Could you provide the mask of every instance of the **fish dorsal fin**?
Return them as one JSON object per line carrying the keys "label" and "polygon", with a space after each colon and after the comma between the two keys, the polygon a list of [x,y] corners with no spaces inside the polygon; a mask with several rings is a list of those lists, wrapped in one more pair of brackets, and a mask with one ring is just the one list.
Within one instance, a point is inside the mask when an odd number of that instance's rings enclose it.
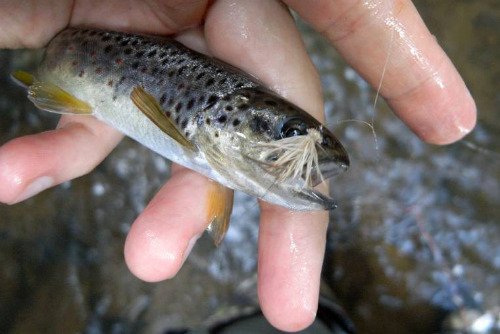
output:
{"label": "fish dorsal fin", "polygon": [[175,125],[164,113],[158,101],[141,87],[135,87],[132,91],[130,96],[133,102],[143,114],[144,114],[165,133],[184,147],[194,150],[195,146],[179,131]]}
{"label": "fish dorsal fin", "polygon": [[207,231],[212,238],[216,246],[219,245],[224,237],[229,226],[231,211],[232,213],[234,191],[226,187],[215,181],[211,181],[208,189],[207,217],[210,224],[207,228]]}
{"label": "fish dorsal fin", "polygon": [[71,114],[90,115],[93,113],[90,105],[74,96],[56,85],[48,82],[38,81],[32,74],[22,71],[17,71],[12,74],[12,77],[15,81],[28,89],[28,98],[39,108],[51,112],[62,114]]}

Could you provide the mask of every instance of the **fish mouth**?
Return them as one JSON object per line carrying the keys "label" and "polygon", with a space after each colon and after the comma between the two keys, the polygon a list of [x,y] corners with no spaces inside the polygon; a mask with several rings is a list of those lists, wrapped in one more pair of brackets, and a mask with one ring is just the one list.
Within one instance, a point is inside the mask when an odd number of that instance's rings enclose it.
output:
{"label": "fish mouth", "polygon": [[301,211],[324,210],[333,210],[337,208],[337,204],[333,199],[326,195],[325,195],[318,191],[313,189],[305,188],[297,192],[300,197],[308,202],[308,208],[305,210],[299,210]]}
{"label": "fish mouth", "polygon": [[311,180],[312,180],[312,186],[315,186],[327,179],[342,173],[346,171],[349,167],[349,159],[345,155],[345,159],[339,160],[326,159],[322,161],[320,159],[318,167],[320,168],[314,170]]}

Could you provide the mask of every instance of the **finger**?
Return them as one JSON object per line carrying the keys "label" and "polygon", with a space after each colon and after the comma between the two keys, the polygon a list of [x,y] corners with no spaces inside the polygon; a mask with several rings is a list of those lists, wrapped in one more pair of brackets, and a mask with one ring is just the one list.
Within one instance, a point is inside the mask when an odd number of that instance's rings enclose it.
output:
{"label": "finger", "polygon": [[[285,8],[278,1],[234,1],[222,0],[215,3],[207,15],[205,34],[213,54],[251,73],[279,93],[311,113],[318,118],[322,118],[323,106],[319,78],[307,55],[298,32],[291,17]],[[282,330],[295,331],[308,326],[315,318],[318,299],[320,275],[325,243],[325,235],[327,224],[327,216],[326,212],[304,213],[297,213],[263,202],[259,235],[259,299],[265,316],[273,325]]]}
{"label": "finger", "polygon": [[97,0],[80,0],[75,2],[70,25],[86,25],[98,27],[104,26],[109,29],[123,30],[127,31],[131,30],[136,33],[169,34],[191,27],[198,25],[201,21],[207,9],[208,0],[194,0],[190,1],[174,0],[168,0],[164,1],[156,0],[134,1],[132,7],[130,2],[119,0],[105,1]]}
{"label": "finger", "polygon": [[0,2],[0,48],[18,48],[22,47],[31,48],[42,47],[57,33],[69,25],[76,26],[80,25],[111,29],[146,33],[163,34],[170,34],[186,28],[198,25],[202,19],[207,7],[208,0],[188,1],[171,0],[163,1],[154,0],[130,2],[118,0],[100,1],[76,0],[72,1],[56,0],[48,0],[41,3],[37,0],[25,1],[8,0]]}
{"label": "finger", "polygon": [[24,200],[48,188],[87,173],[103,160],[116,145],[123,136],[101,122],[91,117],[79,116],[62,116],[57,129],[38,134],[17,138],[0,147],[0,196],[0,202],[11,204]]}
{"label": "finger", "polygon": [[173,277],[179,270],[197,240],[207,227],[208,223],[206,212],[208,186],[210,181],[205,177],[183,167],[175,166],[172,170],[172,175],[164,187],[160,190],[133,224],[126,240],[124,253],[127,264],[132,273],[144,281],[155,282]]}
{"label": "finger", "polygon": [[410,0],[376,1],[361,2],[320,0],[312,3],[295,0],[284,0],[294,9],[327,37],[350,64],[375,87],[379,85],[386,60],[389,55],[381,92],[395,112],[414,132],[424,140],[431,143],[444,144],[458,140],[473,129],[476,119],[476,110],[474,102],[463,81],[451,62],[426,27]]}

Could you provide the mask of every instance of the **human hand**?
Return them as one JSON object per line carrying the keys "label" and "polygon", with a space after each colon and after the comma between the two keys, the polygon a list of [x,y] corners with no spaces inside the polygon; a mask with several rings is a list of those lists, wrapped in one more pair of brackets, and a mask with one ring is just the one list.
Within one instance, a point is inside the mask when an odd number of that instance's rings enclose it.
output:
{"label": "human hand", "polygon": [[[41,47],[66,25],[85,25],[110,29],[160,34],[171,34],[199,24],[203,19],[206,46],[213,55],[237,66],[259,78],[271,88],[318,118],[322,116],[323,104],[318,77],[305,51],[292,19],[282,5],[274,1],[218,0],[207,10],[207,1],[148,1],[136,2],[131,10],[129,1],[74,1],[54,1],[54,6],[35,7],[36,1],[26,2],[4,1],[0,6],[0,47]],[[463,136],[473,127],[475,120],[474,104],[460,77],[421,21],[410,1],[396,1],[392,6],[363,2],[318,0],[314,2],[284,1],[329,38],[339,51],[373,85],[377,86],[386,57],[387,47],[393,30],[393,46],[381,92],[398,115],[424,140],[440,144],[452,142]],[[259,297],[264,314],[274,326],[284,330],[298,330],[310,324],[315,315],[328,216],[325,212],[298,213],[261,202],[262,213],[259,234]],[[16,139],[0,148],[0,201],[7,203],[18,202],[48,187],[87,173],[103,160],[121,138],[120,134],[93,118],[74,116],[63,116],[56,130]],[[125,249],[126,261],[133,273],[146,281],[160,281],[174,276],[182,265],[196,239],[206,229],[205,205],[208,180],[192,171],[176,166],[170,179],[134,223],[127,238]],[[185,35],[182,40],[205,47],[204,42],[192,35]]]}

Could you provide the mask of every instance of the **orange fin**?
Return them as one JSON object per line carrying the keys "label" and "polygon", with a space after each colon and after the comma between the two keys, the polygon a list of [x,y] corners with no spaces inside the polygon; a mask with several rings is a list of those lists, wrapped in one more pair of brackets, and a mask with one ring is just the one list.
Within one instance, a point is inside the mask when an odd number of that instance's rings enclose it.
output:
{"label": "orange fin", "polygon": [[209,187],[208,194],[207,213],[207,217],[210,224],[207,228],[207,231],[213,239],[215,245],[218,246],[223,239],[229,226],[230,218],[232,212],[234,191],[216,182],[211,181]]}
{"label": "orange fin", "polygon": [[27,72],[19,70],[17,70],[11,74],[12,79],[17,83],[22,86],[26,88],[27,88],[33,84],[34,80],[34,76],[31,74]]}
{"label": "orange fin", "polygon": [[69,114],[90,115],[93,113],[90,105],[57,86],[48,82],[39,81],[30,73],[23,71],[16,71],[12,74],[12,78],[19,84],[27,88],[28,90],[28,97],[35,105],[37,107],[43,110],[60,114]]}
{"label": "orange fin", "polygon": [[181,145],[192,150],[195,149],[194,145],[181,133],[170,119],[164,115],[163,111],[160,105],[154,97],[148,93],[141,87],[135,87],[132,91],[130,96],[133,102],[143,114],[144,114],[165,133]]}

